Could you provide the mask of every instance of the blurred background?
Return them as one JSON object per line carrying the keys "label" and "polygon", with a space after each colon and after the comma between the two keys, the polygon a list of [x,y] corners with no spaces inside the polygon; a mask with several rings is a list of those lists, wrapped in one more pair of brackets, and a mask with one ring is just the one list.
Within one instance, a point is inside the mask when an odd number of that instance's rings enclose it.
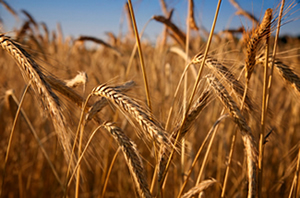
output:
{"label": "blurred background", "polygon": [[[20,27],[27,18],[22,11],[23,9],[28,13],[39,23],[45,23],[50,31],[57,28],[57,23],[59,23],[65,36],[77,37],[81,35],[87,35],[105,39],[106,37],[106,32],[111,32],[118,36],[128,34],[127,26],[125,5],[127,1],[123,0],[100,0],[80,1],[73,1],[69,0],[63,1],[56,0],[50,1],[28,0],[10,0],[5,2],[11,6],[19,17],[14,17],[2,4],[0,7],[0,15],[3,31],[8,32]],[[227,29],[236,29],[243,26],[247,29],[252,27],[252,23],[244,17],[235,14],[237,10],[230,1],[224,0],[222,3],[218,20],[215,31],[218,32]],[[163,15],[161,0],[136,0],[132,1],[137,21],[138,27],[141,30],[153,15]],[[217,1],[201,0],[195,2],[195,16],[196,22],[200,28],[200,33],[203,28],[209,30],[211,26],[217,3]],[[264,12],[267,8],[273,8],[275,11],[281,2],[278,0],[253,0],[249,1],[236,1],[243,9],[261,19]],[[298,19],[300,15],[298,11],[300,7],[295,1],[294,7],[285,17],[284,22],[284,26],[281,30],[281,35],[299,36],[300,32],[300,21]],[[189,1],[183,0],[164,0],[168,9],[175,9],[171,20],[184,30],[186,25],[187,5]],[[161,33],[164,26],[160,23],[153,20],[146,27],[144,38],[154,41]],[[293,1],[287,1],[286,4],[291,4]]]}

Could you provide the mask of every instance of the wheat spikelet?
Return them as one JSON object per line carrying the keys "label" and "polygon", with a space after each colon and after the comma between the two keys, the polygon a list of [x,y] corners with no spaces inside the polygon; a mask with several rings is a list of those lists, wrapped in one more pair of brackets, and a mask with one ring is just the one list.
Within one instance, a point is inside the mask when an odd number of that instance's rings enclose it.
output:
{"label": "wheat spikelet", "polygon": [[[188,116],[187,114],[186,120],[183,126],[182,127],[181,133],[179,139],[179,141],[185,135],[200,113],[206,106],[210,100],[210,91],[208,90],[204,90],[206,91],[203,91],[199,98],[196,101],[189,111]],[[178,123],[173,131],[171,136],[173,141],[175,140],[180,128],[180,124],[182,123]]]}
{"label": "wheat spikelet", "polygon": [[211,186],[217,182],[218,181],[213,178],[210,178],[212,179],[202,181],[201,183],[194,187],[189,190],[188,192],[181,196],[181,198],[189,198],[194,196],[200,193]]}
{"label": "wheat spikelet", "polygon": [[275,60],[275,66],[283,79],[290,83],[293,88],[299,93],[300,93],[300,79],[298,75],[287,65],[286,65],[281,62],[277,60]]}
{"label": "wheat spikelet", "polygon": [[[274,61],[274,65],[282,78],[289,84],[298,92],[296,93],[300,93],[300,79],[299,77],[291,67],[285,64],[278,59],[275,59]],[[265,59],[264,55],[262,54],[257,58],[261,64],[262,63],[263,63]],[[269,66],[270,66],[273,60],[273,57],[270,56],[269,59]]]}
{"label": "wheat spikelet", "polygon": [[104,124],[104,126],[116,140],[121,148],[125,157],[126,161],[127,164],[136,186],[139,194],[141,197],[150,198],[152,197],[150,192],[148,186],[144,172],[142,161],[134,143],[123,133],[121,129],[115,126],[112,123],[108,122]]}
{"label": "wheat spikelet", "polygon": [[267,9],[265,13],[264,17],[260,26],[256,28],[254,32],[248,40],[247,43],[247,51],[245,63],[245,77],[247,81],[249,81],[251,77],[252,72],[253,72],[256,61],[255,59],[256,55],[257,48],[258,44],[262,38],[266,35],[270,33],[270,27],[272,16],[272,9]]}
{"label": "wheat spikelet", "polygon": [[86,73],[84,72],[78,72],[78,74],[73,78],[69,80],[65,80],[66,86],[71,87],[69,88],[74,88],[81,85],[85,86],[86,82],[87,84],[88,78],[88,77]]}
{"label": "wheat spikelet", "polygon": [[0,41],[1,47],[9,53],[14,59],[17,63],[23,75],[27,80],[31,80],[31,83],[34,89],[39,96],[49,112],[52,119],[55,130],[58,137],[63,148],[64,153],[67,160],[69,159],[71,153],[70,142],[70,138],[67,132],[65,125],[64,117],[61,111],[59,99],[52,90],[49,84],[46,82],[45,77],[41,70],[39,66],[31,57],[20,45],[13,41],[8,37],[3,34],[0,34]]}
{"label": "wheat spikelet", "polygon": [[230,114],[240,129],[245,149],[247,160],[249,188],[248,189],[248,197],[252,197],[255,196],[256,190],[256,175],[257,153],[257,149],[256,151],[257,146],[252,134],[251,129],[248,125],[245,119],[242,115],[240,111],[235,102],[224,87],[219,81],[217,78],[211,75],[206,75],[208,83],[212,88],[215,92],[217,96],[223,104],[229,111]]}
{"label": "wheat spikelet", "polygon": [[[181,140],[190,128],[200,113],[206,106],[210,100],[209,101],[210,95],[210,94],[209,90],[205,90],[200,96],[191,108],[186,118],[186,120],[182,127],[181,128],[182,128],[178,141],[179,143]],[[165,169],[168,157],[170,153],[171,152],[163,147],[161,147],[159,154],[159,160],[158,181],[162,180],[162,175]],[[170,140],[173,144],[179,132],[181,124],[182,123],[178,123],[171,134]]]}
{"label": "wheat spikelet", "polygon": [[[209,67],[211,69],[216,71],[216,73],[222,76],[222,78],[226,79],[228,83],[237,94],[238,95],[240,99],[242,99],[244,91],[244,87],[242,83],[236,79],[234,75],[227,69],[227,67],[222,64],[217,60],[209,56],[208,55],[205,61],[205,65]],[[246,95],[245,100],[246,107],[252,111],[255,110],[254,104],[252,102],[248,95]],[[191,62],[194,64],[198,64],[202,62],[203,60],[204,55],[201,53],[200,53],[196,55]]]}
{"label": "wheat spikelet", "polygon": [[[103,109],[108,103],[105,97],[102,97],[97,101],[90,107],[85,119],[88,121],[92,119],[95,115]],[[133,81],[129,81],[123,84],[118,86],[114,86],[113,89],[118,92],[126,92],[130,90],[134,85],[135,87],[135,82]]]}
{"label": "wheat spikelet", "polygon": [[70,100],[76,104],[77,106],[82,107],[82,104],[84,101],[83,97],[81,96],[68,86],[67,86],[65,82],[62,81],[55,77],[51,76],[46,76],[45,79],[47,83],[51,86],[51,88],[57,91],[65,96]]}
{"label": "wheat spikelet", "polygon": [[132,118],[136,120],[142,129],[143,132],[145,132],[144,134],[149,140],[153,140],[161,144],[168,143],[168,139],[166,138],[164,129],[159,125],[157,121],[155,121],[153,115],[148,111],[142,108],[138,103],[127,96],[114,90],[114,89],[105,85],[101,85],[93,89],[92,94],[95,95],[104,97],[110,101],[120,109],[125,115],[125,116],[129,114]]}

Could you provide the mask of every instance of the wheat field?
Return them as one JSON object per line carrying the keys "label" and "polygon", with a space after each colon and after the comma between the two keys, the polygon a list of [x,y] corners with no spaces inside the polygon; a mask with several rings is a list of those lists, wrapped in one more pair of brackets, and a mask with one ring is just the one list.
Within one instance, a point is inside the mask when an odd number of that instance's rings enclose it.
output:
{"label": "wheat field", "polygon": [[[214,32],[214,25],[208,33],[195,20],[194,12],[197,8],[192,0],[188,1],[187,29],[181,29],[172,18],[172,10],[167,8],[166,1],[160,1],[164,15],[152,17],[152,23],[161,23],[164,27],[161,37],[154,43],[137,35],[144,33],[135,26],[134,8],[130,0],[125,4],[128,14],[128,27],[133,33],[120,38],[111,33],[108,41],[86,35],[77,38],[63,37],[62,29],[51,30],[28,12],[22,11],[27,19],[20,28],[6,32],[1,29],[0,36],[0,133],[0,197],[191,197],[300,197],[300,76],[300,41],[297,37],[277,37],[286,15],[295,3],[281,1],[277,8],[268,8],[260,18],[245,11],[235,0],[229,0],[239,14],[252,22],[253,27]],[[0,3],[13,15],[18,15],[6,1]],[[216,9],[215,23],[218,15],[219,3]],[[206,34],[190,34],[201,31]]]}

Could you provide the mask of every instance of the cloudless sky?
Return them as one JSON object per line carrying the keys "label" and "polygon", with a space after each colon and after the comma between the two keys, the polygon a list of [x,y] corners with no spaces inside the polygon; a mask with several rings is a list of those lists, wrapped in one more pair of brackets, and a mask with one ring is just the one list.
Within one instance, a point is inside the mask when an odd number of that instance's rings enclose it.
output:
{"label": "cloudless sky", "polygon": [[[94,36],[103,39],[107,38],[104,33],[110,31],[117,35],[121,32],[125,34],[127,31],[126,16],[125,18],[124,7],[126,0],[30,0],[5,0],[20,16],[19,22],[0,4],[0,17],[3,23],[4,31],[12,31],[16,27],[20,27],[27,17],[20,11],[23,9],[30,13],[37,22],[45,22],[50,31],[55,30],[57,22],[61,24],[64,36],[70,35],[76,38],[80,35]],[[228,0],[223,0],[221,6],[220,12],[216,27],[216,32],[229,28],[235,28],[243,25],[247,28],[251,27],[252,23],[242,17],[234,15],[236,9],[230,4]],[[154,15],[163,15],[160,5],[159,0],[132,0],[139,30],[141,30],[148,20]],[[211,27],[218,0],[195,0],[195,15],[197,23],[209,30]],[[254,14],[257,18],[261,19],[264,12],[267,8],[271,8],[275,9],[279,4],[280,0],[237,0],[241,7]],[[171,20],[181,28],[185,30],[185,25],[187,10],[187,0],[165,0],[169,9],[174,8],[175,10]],[[296,5],[294,9],[290,12],[291,16],[288,16],[285,22],[292,21],[282,27],[281,34],[300,35],[300,20],[297,20],[300,15],[299,9],[300,5]],[[147,27],[145,33],[146,38],[154,39],[161,34],[163,25],[155,21],[151,21]],[[286,5],[292,2],[287,0]]]}

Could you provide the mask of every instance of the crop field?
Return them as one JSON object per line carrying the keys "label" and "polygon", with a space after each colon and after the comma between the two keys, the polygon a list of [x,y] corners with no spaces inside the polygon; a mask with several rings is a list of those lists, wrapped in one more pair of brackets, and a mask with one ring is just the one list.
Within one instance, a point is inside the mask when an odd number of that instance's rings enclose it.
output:
{"label": "crop field", "polygon": [[113,197],[155,197],[159,198],[180,197],[222,197],[231,198],[250,197],[295,198],[300,196],[300,38],[278,35],[296,3],[278,1],[278,7],[263,10],[262,16],[255,16],[240,6],[237,1],[229,0],[237,14],[249,21],[252,26],[225,30],[218,32],[214,31],[214,24],[218,22],[219,9],[223,5],[215,3],[215,17],[211,29],[204,29],[195,19],[194,11],[198,9],[192,0],[186,1],[188,8],[188,16],[182,16],[187,22],[185,30],[172,17],[173,11],[166,1],[160,0],[162,15],[153,15],[152,20],[163,25],[164,29],[158,39],[154,42],[143,38],[144,31],[136,27],[135,6],[128,0],[124,6],[127,15],[128,35],[117,36],[111,32],[105,41],[85,34],[76,38],[64,35],[60,26],[53,30],[48,29],[47,25],[27,11],[17,12],[9,5],[9,1],[0,1],[0,6],[4,7],[14,16],[22,15],[26,17],[21,26],[11,30],[0,30],[0,197]]}

